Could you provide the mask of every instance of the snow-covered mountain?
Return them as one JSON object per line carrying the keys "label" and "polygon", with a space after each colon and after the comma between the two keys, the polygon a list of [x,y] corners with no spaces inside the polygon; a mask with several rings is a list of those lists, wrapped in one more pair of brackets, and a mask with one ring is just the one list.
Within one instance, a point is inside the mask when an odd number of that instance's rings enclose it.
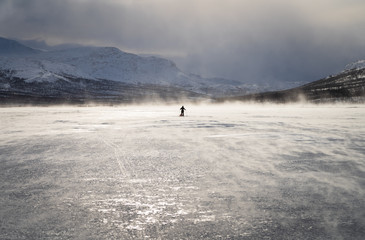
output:
{"label": "snow-covered mountain", "polygon": [[[150,56],[146,57],[124,52],[114,47],[80,47],[55,51],[40,51],[29,48],[15,41],[2,38],[0,42],[0,72],[2,79],[2,83],[15,78],[23,81],[28,84],[35,83],[54,83],[58,81],[70,81],[70,79],[85,79],[93,81],[102,81],[107,80],[125,84],[142,85],[154,85],[164,87],[180,88],[185,91],[189,91],[210,96],[240,95],[261,90],[259,86],[226,79],[212,78],[204,78],[198,75],[183,73],[172,61],[159,57]],[[9,82],[4,85],[9,86]]]}
{"label": "snow-covered mountain", "polygon": [[16,41],[3,38],[0,37],[0,56],[7,55],[20,55],[35,54],[40,52],[40,51],[27,47],[21,44]]}
{"label": "snow-covered mountain", "polygon": [[348,65],[341,73],[303,86],[287,90],[258,94],[271,89],[269,85],[265,87],[252,84],[247,84],[237,81],[218,78],[204,78],[198,75],[184,73],[171,61],[157,56],[141,56],[125,52],[113,47],[78,47],[53,51],[44,51],[32,49],[12,40],[0,38],[0,99],[4,102],[19,99],[26,101],[44,101],[51,102],[56,99],[61,102],[65,99],[72,102],[98,101],[125,102],[154,97],[172,100],[183,97],[194,98],[211,98],[237,96],[246,96],[235,98],[240,99],[276,100],[283,101],[298,99],[298,95],[314,100],[323,98],[350,97],[362,96],[365,88],[365,59]]}
{"label": "snow-covered mountain", "polygon": [[358,61],[357,61],[353,63],[351,63],[347,65],[346,66],[344,70],[345,71],[358,70],[365,69],[365,60],[360,60]]}

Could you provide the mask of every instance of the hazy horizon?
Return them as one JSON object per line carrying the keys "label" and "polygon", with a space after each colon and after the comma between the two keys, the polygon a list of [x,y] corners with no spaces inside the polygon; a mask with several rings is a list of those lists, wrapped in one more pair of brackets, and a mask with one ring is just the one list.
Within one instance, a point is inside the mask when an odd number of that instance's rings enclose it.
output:
{"label": "hazy horizon", "polygon": [[319,0],[314,3],[309,2],[286,0],[273,1],[265,0],[256,1],[236,0],[221,1],[215,0],[191,0],[185,1],[171,0],[141,1],[121,0],[117,1],[75,0],[50,1],[42,0],[21,0],[17,1],[4,0],[0,2],[0,35],[11,39],[33,40],[50,45],[67,44],[75,44],[101,46],[115,46],[124,51],[135,53],[155,54],[174,60],[183,71],[210,77],[223,77],[248,82],[303,81],[310,82],[340,71],[349,63],[365,58],[365,28],[365,2],[360,0]]}

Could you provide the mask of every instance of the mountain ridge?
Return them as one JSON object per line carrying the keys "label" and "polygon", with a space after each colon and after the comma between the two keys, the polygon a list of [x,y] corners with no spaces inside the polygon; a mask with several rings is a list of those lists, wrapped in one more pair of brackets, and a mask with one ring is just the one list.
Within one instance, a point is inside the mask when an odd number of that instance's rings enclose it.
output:
{"label": "mountain ridge", "polygon": [[7,39],[2,37],[0,37],[0,55],[23,55],[40,53],[41,51],[28,47],[14,40]]}
{"label": "mountain ridge", "polygon": [[43,100],[61,102],[87,102],[91,101],[104,102],[125,102],[138,101],[142,99],[163,99],[173,100],[185,98],[198,99],[214,99],[218,101],[254,101],[263,102],[267,101],[280,102],[299,101],[304,98],[311,102],[330,101],[341,99],[362,98],[365,90],[365,59],[347,65],[342,72],[301,86],[279,91],[266,91],[270,89],[256,84],[246,84],[239,81],[220,78],[204,78],[197,74],[185,73],[179,69],[173,61],[164,58],[153,56],[140,56],[136,54],[124,52],[114,47],[97,47],[87,46],[48,51],[37,50],[25,46],[13,40],[0,38],[0,98],[2,102],[21,101],[39,102]]}
{"label": "mountain ridge", "polygon": [[[0,71],[7,72],[6,77],[16,77],[28,82],[36,81],[40,82],[62,80],[69,77],[96,80],[109,80],[131,84],[150,84],[174,87],[178,87],[201,94],[215,95],[240,94],[257,91],[257,86],[252,84],[247,84],[237,81],[214,78],[204,78],[198,75],[188,74],[181,71],[173,61],[159,57],[152,56],[144,57],[131,53],[124,52],[114,47],[90,47],[90,46],[51,51],[37,51],[32,53],[27,51],[21,44],[18,44],[19,54],[23,49],[27,54],[20,54],[4,55],[0,56]],[[8,42],[14,42],[12,39]]]}

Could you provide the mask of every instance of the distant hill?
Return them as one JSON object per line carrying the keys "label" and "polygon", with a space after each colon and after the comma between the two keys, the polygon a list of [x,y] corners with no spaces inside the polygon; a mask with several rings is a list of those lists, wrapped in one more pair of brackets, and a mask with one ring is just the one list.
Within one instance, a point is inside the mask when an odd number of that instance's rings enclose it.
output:
{"label": "distant hill", "polygon": [[263,101],[284,102],[306,100],[315,102],[363,99],[364,93],[365,61],[359,61],[348,65],[343,72],[309,84],[283,91],[263,92],[271,87],[254,84],[249,84],[222,78],[204,78],[195,74],[185,73],[178,68],[174,62],[164,58],[153,56],[142,56],[125,52],[113,47],[77,47],[51,51],[42,51],[27,47],[16,41],[0,37],[0,104],[15,103],[84,103],[88,102],[109,103],[125,103],[139,101],[149,101],[153,99],[162,99],[170,101],[176,101],[180,99],[189,99],[194,101],[198,99],[215,99],[219,101],[237,100],[242,101]]}
{"label": "distant hill", "polygon": [[36,54],[41,52],[41,51],[33,49],[34,48],[27,47],[21,44],[16,41],[0,37],[0,55],[21,55]]}
{"label": "distant hill", "polygon": [[[53,51],[40,51],[25,46],[13,40],[1,38],[0,45],[0,96],[4,102],[15,101],[15,99],[33,99],[36,95],[38,99],[54,99],[54,93],[58,92],[57,97],[67,96],[67,99],[75,99],[77,102],[79,98],[85,91],[94,92],[88,95],[89,100],[96,96],[98,102],[101,98],[113,101],[131,99],[145,99],[152,95],[159,95],[164,99],[167,95],[171,99],[179,99],[183,96],[200,96],[209,97],[241,95],[246,93],[259,91],[259,87],[252,84],[246,84],[237,81],[218,78],[204,78],[198,75],[184,73],[172,61],[159,57],[151,56],[145,57],[125,52],[113,47],[78,47]],[[113,95],[104,89],[114,89]],[[78,83],[82,83],[83,87],[79,89]],[[124,89],[135,89],[129,92]]]}
{"label": "distant hill", "polygon": [[330,76],[326,78],[306,84],[302,86],[282,91],[275,91],[251,94],[234,97],[217,98],[217,102],[228,101],[242,101],[265,102],[285,103],[290,102],[306,101],[318,103],[325,102],[335,102],[339,101],[354,102],[365,102],[365,61],[363,60],[347,65],[345,70],[338,74]]}

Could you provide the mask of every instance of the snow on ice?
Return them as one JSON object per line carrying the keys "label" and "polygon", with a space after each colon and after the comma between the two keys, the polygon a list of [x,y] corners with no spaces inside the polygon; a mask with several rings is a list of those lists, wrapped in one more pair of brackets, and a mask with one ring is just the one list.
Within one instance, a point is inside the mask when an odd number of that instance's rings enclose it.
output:
{"label": "snow on ice", "polygon": [[364,207],[365,203],[364,177],[365,165],[365,105],[231,105],[186,105],[186,117],[179,117],[179,106],[154,106],[86,107],[44,107],[0,108],[1,123],[0,128],[0,194],[1,239],[244,239],[362,239],[365,233]]}

